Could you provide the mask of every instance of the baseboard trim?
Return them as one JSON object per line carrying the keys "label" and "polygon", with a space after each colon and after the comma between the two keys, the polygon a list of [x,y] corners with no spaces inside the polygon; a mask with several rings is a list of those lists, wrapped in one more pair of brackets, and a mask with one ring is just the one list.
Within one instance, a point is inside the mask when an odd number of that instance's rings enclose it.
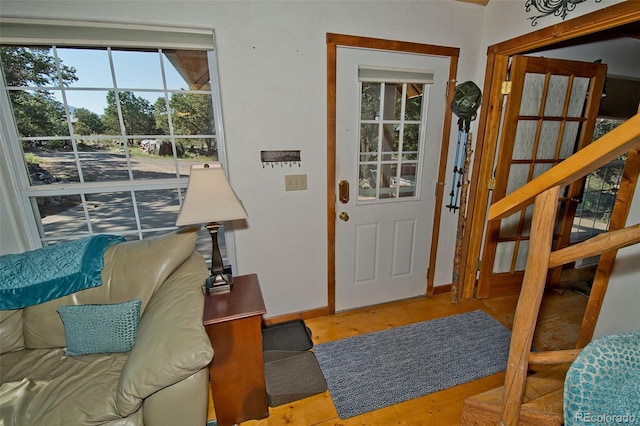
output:
{"label": "baseboard trim", "polygon": [[441,294],[450,293],[452,285],[451,284],[447,284],[445,285],[437,286],[433,287],[433,295],[437,295]]}
{"label": "baseboard trim", "polygon": [[288,321],[299,319],[305,320],[329,315],[329,310],[328,306],[304,311],[297,312],[266,318],[263,319],[263,325],[271,325]]}
{"label": "baseboard trim", "polygon": [[[305,320],[329,315],[329,307],[325,306],[309,310],[290,313],[267,318],[263,318],[263,324],[266,326],[280,323],[293,320],[300,319]],[[446,285],[438,286],[434,287],[433,296],[437,295],[450,293],[452,285],[448,284]]]}

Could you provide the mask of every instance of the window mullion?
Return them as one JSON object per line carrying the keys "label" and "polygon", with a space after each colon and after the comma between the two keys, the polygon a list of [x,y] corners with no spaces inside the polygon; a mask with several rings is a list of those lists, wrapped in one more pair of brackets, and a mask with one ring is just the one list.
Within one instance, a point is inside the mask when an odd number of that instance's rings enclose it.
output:
{"label": "window mullion", "polygon": [[24,190],[24,193],[30,197],[68,195],[86,193],[84,194],[116,191],[141,190],[156,190],[182,188],[187,188],[188,178],[165,178],[163,179],[153,179],[133,181],[88,182],[83,184],[77,183],[62,185],[43,185],[33,186]]}
{"label": "window mullion", "polygon": [[[62,72],[56,46],[52,46],[52,47],[56,68],[58,83],[58,88],[62,97],[64,110],[67,117],[71,117],[65,89],[63,82]],[[80,183],[84,183],[84,175],[80,160],[73,125],[71,120],[67,119],[67,124],[69,132],[69,139],[71,143]]]}
{"label": "window mullion", "polygon": [[133,174],[131,165],[127,134],[122,111],[120,99],[120,94],[118,88],[113,60],[112,51],[111,47],[108,47],[107,49],[112,80],[113,84],[114,96],[121,133],[122,141],[126,159],[127,169],[129,175],[129,179],[133,181]]}
{"label": "window mullion", "polygon": [[[37,211],[37,199],[35,198],[31,198],[22,196],[21,198],[25,198],[27,203],[31,203],[31,211],[33,212]],[[35,223],[37,227],[38,233],[38,235],[45,235],[44,230],[44,228],[41,221],[36,220]],[[39,243],[38,247],[42,246],[41,245],[40,239],[38,237],[38,243]],[[31,214],[27,217],[33,217],[33,214]]]}
{"label": "window mullion", "polygon": [[208,51],[208,60],[210,80],[211,94],[213,109],[213,114],[215,134],[215,139],[218,150],[218,160],[223,166],[228,179],[229,177],[229,168],[227,162],[227,156],[222,111],[220,107],[222,103],[221,98],[219,77],[218,70],[217,58],[213,51]]}
{"label": "window mullion", "polygon": [[[90,214],[88,210],[88,204],[87,202],[85,192],[80,194],[82,209],[83,207],[83,211],[89,234],[93,234],[93,229],[92,224],[90,218]],[[42,235],[44,236],[45,234],[43,231]]]}
{"label": "window mullion", "polygon": [[179,179],[180,174],[177,153],[176,139],[174,133],[172,117],[168,90],[167,85],[164,63],[162,56],[162,49],[158,49],[158,54],[160,65],[165,103],[166,107],[168,124],[169,132],[169,137],[171,141],[176,175]]}
{"label": "window mullion", "polygon": [[138,232],[139,239],[143,238],[141,229],[142,229],[137,203],[135,192],[135,190],[131,190],[130,192],[131,196],[132,204],[133,211],[136,225],[136,228]]}
{"label": "window mullion", "polygon": [[406,107],[407,83],[402,83],[401,101],[400,118],[399,125],[400,127],[399,132],[397,168],[396,173],[396,196],[399,200],[400,196],[400,191],[402,164],[403,147],[404,139],[404,130]]}
{"label": "window mullion", "polygon": [[[227,162],[227,155],[224,130],[220,86],[217,58],[212,49],[207,52],[210,81],[211,98],[213,111],[214,129],[215,136],[213,140],[215,141],[217,148],[218,160],[223,166],[228,179],[230,180],[229,169]],[[229,259],[223,259],[230,263],[236,272],[238,270],[235,247],[235,237],[232,229],[225,227],[224,231],[224,235],[226,246],[226,257]],[[215,46],[215,34],[213,34],[213,42]],[[180,195],[180,202],[182,202],[182,195]]]}
{"label": "window mullion", "polygon": [[384,108],[385,102],[385,84],[384,82],[380,84],[380,93],[379,114],[378,137],[377,157],[376,190],[376,200],[380,200],[380,189],[382,181],[382,146],[384,134],[384,116],[385,112]]}

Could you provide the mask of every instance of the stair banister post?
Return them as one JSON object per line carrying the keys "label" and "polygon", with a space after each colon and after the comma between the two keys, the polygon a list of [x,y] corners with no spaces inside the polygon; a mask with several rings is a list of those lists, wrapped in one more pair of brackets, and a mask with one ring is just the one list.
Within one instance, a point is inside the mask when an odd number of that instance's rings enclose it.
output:
{"label": "stair banister post", "polygon": [[549,257],[551,252],[558,205],[558,198],[560,187],[553,187],[536,196],[531,226],[529,247],[523,282],[514,317],[508,363],[505,378],[505,391],[503,399],[499,425],[516,426],[518,423],[528,368],[528,359],[531,348],[534,332],[548,273]]}

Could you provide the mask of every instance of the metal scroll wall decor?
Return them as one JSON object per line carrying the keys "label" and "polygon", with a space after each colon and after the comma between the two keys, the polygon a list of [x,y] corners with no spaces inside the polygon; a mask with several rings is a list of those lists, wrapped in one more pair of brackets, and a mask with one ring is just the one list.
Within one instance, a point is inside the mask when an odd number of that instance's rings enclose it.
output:
{"label": "metal scroll wall decor", "polygon": [[[540,15],[529,17],[532,26],[536,26],[539,18],[548,16],[550,15],[559,16],[564,20],[568,14],[570,12],[574,10],[577,4],[584,2],[585,0],[526,0],[525,6],[526,12],[530,12],[533,6],[540,14]],[[596,4],[603,0],[595,0]]]}

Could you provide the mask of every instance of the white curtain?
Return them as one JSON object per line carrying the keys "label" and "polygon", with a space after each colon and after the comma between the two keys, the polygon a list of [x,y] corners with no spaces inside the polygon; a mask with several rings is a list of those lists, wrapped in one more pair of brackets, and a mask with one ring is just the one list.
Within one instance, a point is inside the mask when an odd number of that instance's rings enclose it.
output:
{"label": "white curtain", "polygon": [[0,243],[0,255],[23,252],[37,247],[36,243],[29,241],[29,233],[27,230],[23,215],[20,208],[21,203],[18,200],[17,194],[14,188],[13,181],[10,171],[12,167],[8,160],[8,156],[6,150],[6,144],[0,134]]}

